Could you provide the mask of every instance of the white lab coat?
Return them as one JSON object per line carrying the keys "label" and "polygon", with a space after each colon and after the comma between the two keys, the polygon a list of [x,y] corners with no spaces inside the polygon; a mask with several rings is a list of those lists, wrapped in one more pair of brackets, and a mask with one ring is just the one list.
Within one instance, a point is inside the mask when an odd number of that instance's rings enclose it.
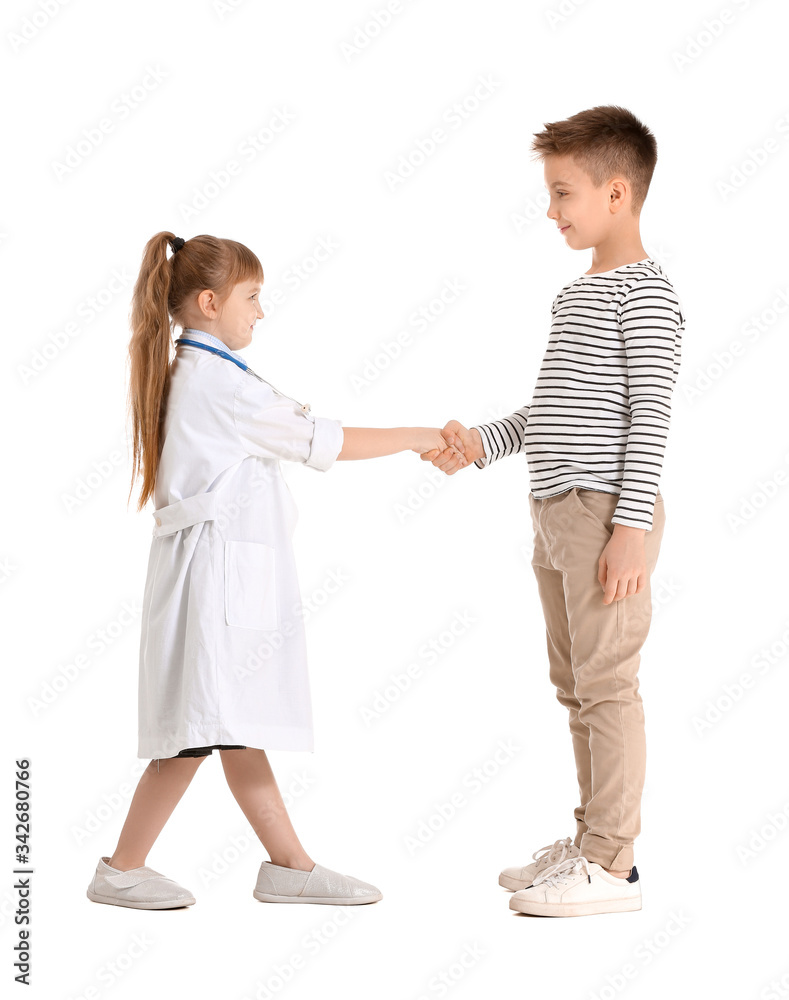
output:
{"label": "white lab coat", "polygon": [[[341,421],[308,415],[299,404],[223,358],[196,347],[177,345],[166,406],[163,449],[155,485],[152,540],[143,601],[138,690],[139,758],[170,758],[184,748],[235,743],[261,749],[313,750],[312,716],[301,601],[291,539],[298,512],[281,470],[280,460],[296,461],[322,471],[329,470],[343,445]],[[215,346],[206,333],[190,329],[182,336]]]}

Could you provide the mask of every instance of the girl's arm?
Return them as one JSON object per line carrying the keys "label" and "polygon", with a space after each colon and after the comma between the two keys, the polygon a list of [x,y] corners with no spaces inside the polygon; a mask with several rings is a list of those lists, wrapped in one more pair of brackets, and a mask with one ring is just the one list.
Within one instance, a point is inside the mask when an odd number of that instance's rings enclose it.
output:
{"label": "girl's arm", "polygon": [[[378,428],[343,427],[343,447],[337,456],[337,460],[365,459],[394,454],[402,451],[411,450],[421,454],[437,449],[443,451],[449,447],[438,428],[419,427]],[[461,446],[454,449],[461,455]]]}

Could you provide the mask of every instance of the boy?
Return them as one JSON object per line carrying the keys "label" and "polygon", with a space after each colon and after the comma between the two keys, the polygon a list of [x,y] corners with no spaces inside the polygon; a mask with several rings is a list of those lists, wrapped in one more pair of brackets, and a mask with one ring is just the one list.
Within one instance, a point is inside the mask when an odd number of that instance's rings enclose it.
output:
{"label": "boy", "polygon": [[[653,134],[630,112],[618,106],[596,106],[536,132],[532,148],[543,162],[550,204],[547,214],[573,250],[593,249],[592,268],[560,290],[553,303],[549,341],[531,403],[507,417],[468,429],[453,419],[442,429],[448,444],[461,443],[467,463],[483,469],[501,457],[525,451],[532,485],[529,500],[534,530],[533,567],[544,612],[551,679],[569,716],[581,801],[575,810],[576,834],[533,853],[533,864],[503,870],[498,883],[511,890],[510,908],[526,913],[562,916],[641,909],[641,889],[632,846],[640,830],[640,804],[645,768],[644,717],[637,676],[640,654],[651,620],[650,576],[656,565],[665,519],[659,480],[669,423],[671,396],[678,372],[684,319],[680,301],[660,265],[646,254],[639,236],[639,216],[658,156]],[[422,455],[450,476],[463,464],[449,449]]]}

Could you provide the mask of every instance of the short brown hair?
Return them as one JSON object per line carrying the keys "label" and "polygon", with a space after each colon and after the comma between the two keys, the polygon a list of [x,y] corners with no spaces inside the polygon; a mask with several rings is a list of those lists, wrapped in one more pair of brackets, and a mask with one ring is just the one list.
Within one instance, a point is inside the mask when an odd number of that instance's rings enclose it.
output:
{"label": "short brown hair", "polygon": [[545,123],[545,130],[535,134],[532,146],[536,158],[542,159],[548,155],[571,156],[589,176],[594,186],[599,187],[616,175],[624,176],[632,185],[632,214],[639,214],[646,196],[657,160],[657,144],[653,133],[627,109],[613,105],[604,105],[582,111],[563,121]]}

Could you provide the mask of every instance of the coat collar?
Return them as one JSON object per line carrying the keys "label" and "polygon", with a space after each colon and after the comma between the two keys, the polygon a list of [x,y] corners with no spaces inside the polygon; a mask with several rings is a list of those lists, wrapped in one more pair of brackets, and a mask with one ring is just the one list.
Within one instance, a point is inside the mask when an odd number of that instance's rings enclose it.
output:
{"label": "coat collar", "polygon": [[205,331],[194,328],[183,328],[182,332],[179,336],[223,350],[229,353],[240,360],[245,361],[244,356],[240,352],[231,350],[225,343],[215,336]]}

